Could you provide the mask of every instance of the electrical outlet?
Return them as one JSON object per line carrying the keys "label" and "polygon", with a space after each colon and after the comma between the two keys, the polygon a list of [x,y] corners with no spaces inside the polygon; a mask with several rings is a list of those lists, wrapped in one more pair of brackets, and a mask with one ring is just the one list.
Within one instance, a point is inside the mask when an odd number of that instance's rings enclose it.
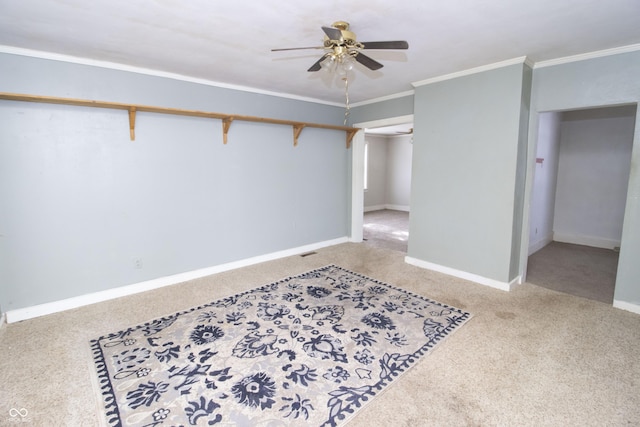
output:
{"label": "electrical outlet", "polygon": [[133,259],[133,267],[136,269],[141,269],[143,266],[143,262],[141,258],[136,258],[138,257],[134,258]]}

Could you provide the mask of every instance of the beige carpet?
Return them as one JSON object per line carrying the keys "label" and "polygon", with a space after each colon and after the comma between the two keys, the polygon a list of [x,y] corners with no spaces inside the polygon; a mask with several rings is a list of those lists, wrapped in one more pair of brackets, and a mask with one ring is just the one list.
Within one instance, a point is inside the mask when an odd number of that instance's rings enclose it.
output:
{"label": "beige carpet", "polygon": [[533,284],[557,291],[595,300],[611,305],[614,297],[615,283],[619,254],[611,250],[558,242],[552,242],[529,257],[527,269],[527,281]]}
{"label": "beige carpet", "polygon": [[99,398],[92,383],[92,361],[88,343],[91,338],[245,290],[328,264],[335,264],[473,313],[474,318],[357,415],[349,426],[619,426],[640,425],[640,316],[613,308],[609,305],[527,284],[507,293],[405,264],[404,253],[349,243],[317,251],[316,255],[304,257],[295,256],[62,313],[5,326],[0,331],[0,424],[11,424],[9,413],[12,408],[29,410],[25,420],[37,426],[94,426],[100,423]]}

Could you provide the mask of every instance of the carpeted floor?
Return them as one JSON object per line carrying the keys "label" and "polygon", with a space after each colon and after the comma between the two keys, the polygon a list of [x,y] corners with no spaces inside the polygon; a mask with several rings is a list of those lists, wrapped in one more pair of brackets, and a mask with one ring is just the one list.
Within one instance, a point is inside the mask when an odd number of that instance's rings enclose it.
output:
{"label": "carpeted floor", "polygon": [[[528,282],[545,288],[610,304],[613,302],[618,258],[618,253],[611,250],[557,242],[552,242],[528,258]],[[409,230],[409,212],[384,209],[364,213],[364,222],[363,235],[365,244],[384,249],[388,249],[406,253],[408,248]]]}
{"label": "carpeted floor", "polygon": [[473,313],[473,318],[360,412],[348,425],[355,427],[382,426],[605,426],[640,425],[640,315],[616,309],[607,304],[554,291],[527,283],[505,292],[408,265],[404,261],[404,253],[363,244],[347,243],[316,251],[316,255],[289,257],[131,296],[5,326],[0,329],[0,424],[11,424],[18,409],[25,409],[29,413],[21,420],[35,426],[94,426],[100,423],[100,397],[92,380],[92,357],[88,342],[94,337],[244,291],[292,275],[330,264],[334,264]]}
{"label": "carpeted floor", "polygon": [[527,282],[557,291],[598,301],[611,305],[614,297],[615,283],[619,254],[611,250],[558,242],[552,242],[529,257],[527,269]]}
{"label": "carpeted floor", "polygon": [[408,248],[409,228],[409,212],[385,209],[381,210],[366,212],[364,213],[363,228],[363,237],[366,244],[380,248],[389,249],[406,253]]}

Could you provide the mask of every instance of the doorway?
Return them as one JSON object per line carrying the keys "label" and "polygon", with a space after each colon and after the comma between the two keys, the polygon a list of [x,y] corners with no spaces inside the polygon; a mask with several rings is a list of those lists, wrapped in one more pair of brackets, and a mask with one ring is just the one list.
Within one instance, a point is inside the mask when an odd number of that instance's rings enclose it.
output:
{"label": "doorway", "polygon": [[540,113],[533,185],[529,218],[529,240],[526,281],[550,289],[612,304],[628,186],[637,105],[633,104],[557,112]]}
{"label": "doorway", "polygon": [[409,218],[411,179],[413,122],[404,124],[365,129],[364,215],[363,234],[363,241],[368,245],[407,253],[409,232]]}
{"label": "doorway", "polygon": [[[354,124],[354,126],[365,130],[365,132],[358,132],[353,139],[352,148],[352,175],[351,210],[351,234],[350,241],[359,243],[363,241],[364,234],[365,188],[365,170],[368,176],[369,171],[365,169],[365,162],[366,130],[386,128],[393,126],[405,126],[409,123],[413,123],[413,115],[405,115],[384,119]],[[382,204],[382,209],[390,207],[393,210],[399,210],[400,205],[388,204]],[[387,129],[387,131],[405,131],[391,128],[392,130]],[[406,207],[408,211],[408,203]],[[409,128],[413,127],[411,124]]]}

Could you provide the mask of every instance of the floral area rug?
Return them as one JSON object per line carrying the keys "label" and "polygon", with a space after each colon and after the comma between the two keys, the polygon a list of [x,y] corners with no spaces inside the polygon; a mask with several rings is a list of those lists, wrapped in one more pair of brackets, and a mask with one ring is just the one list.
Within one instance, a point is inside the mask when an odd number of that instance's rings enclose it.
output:
{"label": "floral area rug", "polygon": [[92,340],[91,345],[107,422],[111,426],[270,426],[293,425],[335,426],[344,424],[360,408],[383,390],[454,330],[469,319],[470,314],[347,270],[331,265],[127,329]]}

